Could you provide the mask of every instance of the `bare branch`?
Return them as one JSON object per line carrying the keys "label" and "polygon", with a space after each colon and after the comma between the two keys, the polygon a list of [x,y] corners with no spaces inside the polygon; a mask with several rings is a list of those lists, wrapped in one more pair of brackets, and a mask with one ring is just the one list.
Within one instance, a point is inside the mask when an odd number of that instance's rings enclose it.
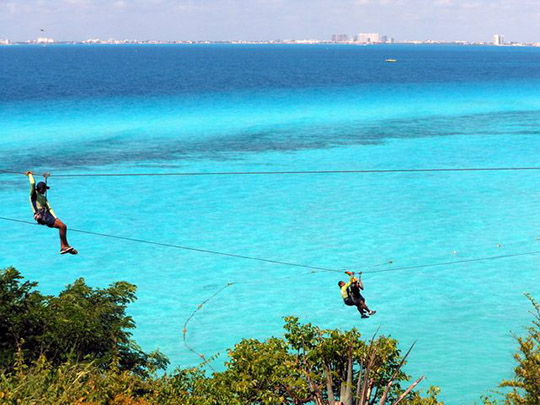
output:
{"label": "bare branch", "polygon": [[414,389],[425,377],[426,376],[421,376],[407,388],[407,389],[398,399],[393,405],[397,405]]}
{"label": "bare branch", "polygon": [[404,364],[408,356],[411,352],[416,343],[416,341],[415,340],[403,358],[391,377],[390,380],[386,386],[385,390],[382,395],[380,400],[379,405],[383,405],[386,401],[389,392],[401,368]]}

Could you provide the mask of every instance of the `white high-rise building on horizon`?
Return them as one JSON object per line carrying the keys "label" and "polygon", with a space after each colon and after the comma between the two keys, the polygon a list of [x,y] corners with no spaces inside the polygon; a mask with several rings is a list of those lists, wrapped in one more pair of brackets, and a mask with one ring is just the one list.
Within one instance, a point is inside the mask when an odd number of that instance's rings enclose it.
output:
{"label": "white high-rise building on horizon", "polygon": [[357,42],[362,43],[379,43],[381,42],[380,35],[377,33],[359,33],[357,37]]}
{"label": "white high-rise building on horizon", "polygon": [[40,44],[50,44],[55,42],[54,39],[50,38],[42,37],[40,37],[35,40],[35,43]]}
{"label": "white high-rise building on horizon", "polygon": [[493,45],[499,46],[504,45],[504,36],[500,34],[495,34],[493,37]]}

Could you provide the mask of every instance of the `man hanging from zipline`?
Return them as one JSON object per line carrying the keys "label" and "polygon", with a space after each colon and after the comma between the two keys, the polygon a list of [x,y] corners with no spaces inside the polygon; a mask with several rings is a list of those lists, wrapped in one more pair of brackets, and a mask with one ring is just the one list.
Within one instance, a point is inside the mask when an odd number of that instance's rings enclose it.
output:
{"label": "man hanging from zipline", "polygon": [[351,277],[348,283],[341,281],[338,282],[338,286],[340,287],[342,297],[345,304],[349,306],[356,306],[362,318],[367,318],[371,315],[373,315],[377,312],[369,309],[365,303],[365,298],[361,295],[360,290],[364,290],[364,286],[360,278],[361,273],[360,272],[358,278],[354,277],[354,273],[349,271],[344,272]]}
{"label": "man hanging from zipline", "polygon": [[67,227],[61,220],[57,218],[47,199],[46,192],[50,187],[44,182],[40,182],[35,185],[35,180],[31,171],[25,172],[28,177],[31,185],[30,192],[30,200],[32,209],[34,213],[34,218],[38,224],[47,226],[53,228],[59,229],[60,243],[61,247],[60,254],[71,254],[75,255],[79,252],[69,245],[67,238]]}

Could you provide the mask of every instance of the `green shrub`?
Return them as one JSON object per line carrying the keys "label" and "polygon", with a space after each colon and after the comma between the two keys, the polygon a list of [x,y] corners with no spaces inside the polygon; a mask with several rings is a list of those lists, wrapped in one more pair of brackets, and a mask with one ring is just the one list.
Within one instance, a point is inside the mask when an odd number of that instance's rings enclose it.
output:
{"label": "green shrub", "polygon": [[[514,355],[517,364],[514,370],[514,375],[512,379],[503,381],[499,387],[510,389],[510,391],[505,393],[503,401],[506,405],[540,405],[540,304],[535,301],[530,295],[526,294],[533,307],[532,313],[533,317],[532,326],[527,328],[527,333],[524,337],[514,336],[518,344],[518,351]],[[497,404],[496,400],[485,398],[485,404]]]}
{"label": "green shrub", "polygon": [[20,273],[13,267],[0,271],[0,313],[5,314],[0,319],[0,367],[8,369],[13,362],[15,354],[21,350],[25,361],[33,362],[43,355],[51,362],[56,365],[71,361],[76,362],[91,361],[98,366],[105,366],[116,360],[121,370],[130,370],[143,374],[154,369],[164,369],[168,363],[168,359],[159,352],[145,353],[131,338],[130,330],[136,327],[131,317],[126,315],[126,306],[136,300],[135,293],[137,287],[126,282],[118,282],[105,289],[88,287],[82,278],[69,285],[56,297],[43,295],[34,289],[38,283],[23,281]]}

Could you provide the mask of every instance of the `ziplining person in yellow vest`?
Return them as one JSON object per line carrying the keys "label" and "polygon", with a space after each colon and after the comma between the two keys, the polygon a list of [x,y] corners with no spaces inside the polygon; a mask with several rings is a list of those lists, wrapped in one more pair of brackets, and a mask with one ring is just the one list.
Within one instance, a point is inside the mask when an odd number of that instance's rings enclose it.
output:
{"label": "ziplining person in yellow vest", "polygon": [[38,224],[47,226],[53,228],[59,229],[60,243],[61,249],[59,254],[65,254],[67,253],[75,255],[79,252],[70,246],[67,240],[67,226],[59,219],[56,216],[46,197],[46,192],[50,187],[44,182],[39,182],[36,186],[32,171],[29,171],[25,173],[28,177],[31,185],[30,192],[30,201],[32,209],[34,213],[34,218]]}
{"label": "ziplining person in yellow vest", "polygon": [[362,318],[367,318],[371,315],[373,315],[377,312],[369,309],[365,303],[365,298],[361,295],[360,290],[364,290],[364,286],[360,278],[361,273],[360,272],[358,278],[354,277],[354,273],[349,271],[344,272],[351,277],[348,283],[341,281],[338,282],[338,286],[340,287],[342,297],[345,304],[349,306],[356,306]]}

